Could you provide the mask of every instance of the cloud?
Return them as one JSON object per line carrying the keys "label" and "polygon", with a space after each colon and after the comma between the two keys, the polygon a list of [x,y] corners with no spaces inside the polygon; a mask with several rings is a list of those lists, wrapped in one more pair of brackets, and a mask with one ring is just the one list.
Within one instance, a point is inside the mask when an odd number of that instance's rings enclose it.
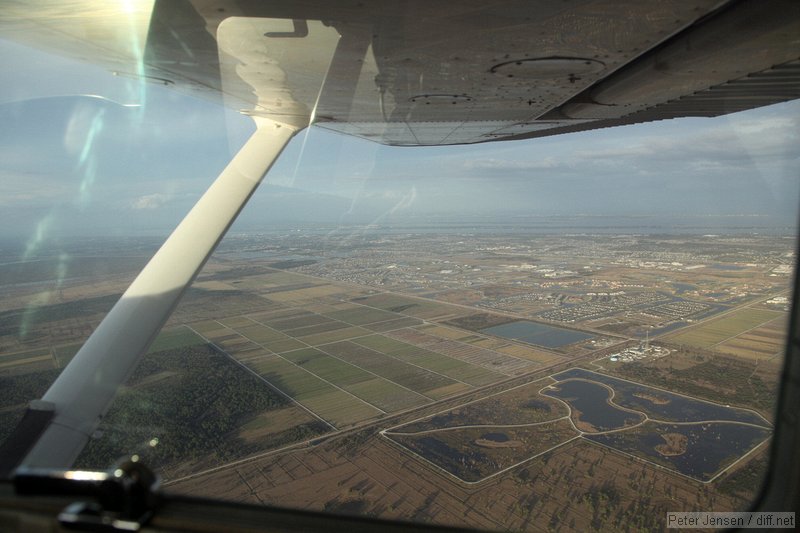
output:
{"label": "cloud", "polygon": [[141,196],[133,200],[130,205],[133,210],[154,210],[159,208],[173,198],[171,195],[157,193],[148,195]]}
{"label": "cloud", "polygon": [[612,160],[626,163],[669,163],[684,164],[692,162],[709,162],[739,164],[761,158],[793,158],[798,146],[798,120],[794,117],[782,117],[769,114],[757,118],[748,114],[713,120],[699,119],[689,122],[665,124],[672,132],[618,137],[595,148],[574,151],[575,160],[584,160],[594,163]]}
{"label": "cloud", "polygon": [[42,175],[31,172],[9,172],[4,169],[0,168],[0,207],[50,207],[71,197],[73,190],[69,183],[65,183],[46,175]]}
{"label": "cloud", "polygon": [[541,160],[535,161],[523,161],[519,160],[488,158],[466,160],[463,164],[463,168],[470,170],[490,170],[513,171],[539,170],[546,169],[554,169],[561,166],[553,157],[546,157]]}
{"label": "cloud", "polygon": [[[391,190],[388,189],[384,190],[361,191],[359,194],[359,199],[378,200],[398,201],[402,201],[408,197],[410,193],[408,191],[393,189]],[[415,188],[412,186],[413,195],[416,196]]]}

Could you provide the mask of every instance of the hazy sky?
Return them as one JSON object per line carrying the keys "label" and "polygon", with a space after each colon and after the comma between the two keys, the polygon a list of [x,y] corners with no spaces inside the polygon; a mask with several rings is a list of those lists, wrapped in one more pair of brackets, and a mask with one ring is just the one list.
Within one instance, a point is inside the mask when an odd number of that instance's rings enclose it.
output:
{"label": "hazy sky", "polygon": [[[298,136],[289,146],[233,228],[254,231],[281,222],[305,221],[335,223],[396,221],[433,214],[495,215],[522,214],[660,215],[733,214],[778,215],[793,221],[800,196],[800,101],[715,119],[684,119],[541,139],[466,146],[419,148],[388,147],[314,128]],[[30,238],[38,234],[108,234],[168,233],[224,166],[252,129],[251,120],[212,103],[185,96],[163,87],[114,76],[100,68],[56,57],[16,44],[0,41],[5,83],[0,88],[0,236]],[[74,95],[100,94],[118,103]],[[119,104],[143,104],[136,108]]]}

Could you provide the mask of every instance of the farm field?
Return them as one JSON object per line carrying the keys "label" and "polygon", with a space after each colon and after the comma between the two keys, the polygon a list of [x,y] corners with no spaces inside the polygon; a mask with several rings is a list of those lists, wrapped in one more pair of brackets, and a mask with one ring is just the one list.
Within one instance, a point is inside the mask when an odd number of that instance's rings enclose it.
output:
{"label": "farm field", "polygon": [[[748,341],[743,338],[737,343],[733,341],[746,333],[757,331],[756,329],[780,318],[785,317],[785,313],[774,311],[750,308],[734,311],[722,317],[714,319],[694,327],[684,329],[677,333],[666,336],[665,339],[672,343],[683,344],[705,348],[719,347],[727,344],[732,347],[743,344],[747,345]],[[754,346],[756,352],[764,348],[763,344]],[[771,356],[777,352],[768,347],[767,352]],[[783,339],[780,337],[779,343],[783,344]]]}
{"label": "farm field", "polygon": [[[459,227],[457,236],[413,231],[352,233],[342,227],[248,235],[209,262],[116,400],[83,462],[87,465],[159,442],[145,459],[164,476],[166,490],[232,500],[505,530],[659,530],[666,510],[746,510],[765,471],[786,326],[788,269],[795,261],[789,241],[765,236],[698,236],[497,234]],[[9,433],[30,398],[39,398],[123,291],[132,271],[120,260],[106,278],[99,267],[97,279],[53,279],[47,263],[31,263],[30,281],[20,269],[6,286],[0,312],[0,388],[6,401],[0,410],[0,437]],[[668,356],[611,361],[609,356],[648,338],[668,350]]]}
{"label": "farm field", "polygon": [[[450,326],[446,327],[404,314],[411,309],[450,317],[445,304],[420,305],[413,301],[388,295],[378,295],[374,297],[357,297],[347,300],[319,297],[313,311],[304,305],[273,302],[268,310],[189,323],[186,331],[195,332],[263,379],[265,384],[280,392],[334,429],[348,427],[405,410],[412,409],[537,369],[544,363],[558,361],[562,357],[505,342],[500,345],[507,352],[481,347],[475,342],[492,339]],[[368,306],[362,302],[381,305],[392,310]],[[280,279],[289,279],[283,272]]]}
{"label": "farm field", "polygon": [[720,343],[714,347],[719,351],[746,358],[759,360],[764,359],[781,359],[785,351],[786,339],[788,331],[788,316],[784,314],[773,320],[730,339]]}

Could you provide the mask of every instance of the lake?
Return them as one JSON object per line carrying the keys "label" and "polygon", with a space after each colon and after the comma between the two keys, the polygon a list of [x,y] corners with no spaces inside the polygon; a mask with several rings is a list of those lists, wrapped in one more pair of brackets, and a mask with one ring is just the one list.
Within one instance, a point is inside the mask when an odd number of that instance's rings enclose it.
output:
{"label": "lake", "polygon": [[[648,422],[641,427],[627,432],[598,435],[586,435],[587,439],[649,460],[677,471],[685,475],[704,481],[711,479],[718,472],[749,451],[768,437],[771,432],[767,429],[733,423],[710,423],[686,425],[663,424]],[[684,439],[685,449],[674,450],[672,454],[665,454],[663,446],[666,441],[663,435],[679,435]]]}
{"label": "lake", "polygon": [[594,335],[578,331],[527,321],[518,321],[481,329],[480,333],[487,333],[507,339],[516,340],[549,348],[557,348],[577,342],[592,339]]}
{"label": "lake", "polygon": [[768,427],[769,423],[756,413],[750,410],[726,406],[661,390],[579,368],[573,368],[552,376],[558,380],[575,379],[586,379],[607,385],[615,390],[614,402],[623,407],[644,412],[651,418],[663,421],[676,422],[723,421],[748,423]]}
{"label": "lake", "polygon": [[[577,417],[576,424],[581,431],[596,432],[622,428],[641,422],[645,418],[640,414],[627,411],[608,403],[612,393],[605,387],[597,383],[579,380],[561,382],[553,386],[555,388],[544,390],[542,394],[564,400],[572,409],[574,418],[577,410]],[[593,428],[582,427],[579,422],[589,424]]]}

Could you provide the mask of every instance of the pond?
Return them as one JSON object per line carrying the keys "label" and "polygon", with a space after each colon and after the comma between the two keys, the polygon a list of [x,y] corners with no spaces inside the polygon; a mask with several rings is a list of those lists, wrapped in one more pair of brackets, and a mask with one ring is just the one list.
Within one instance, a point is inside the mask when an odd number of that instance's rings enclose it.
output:
{"label": "pond", "polygon": [[494,463],[488,455],[468,445],[464,446],[454,447],[434,436],[414,437],[398,435],[390,435],[389,438],[417,454],[426,460],[461,479],[470,482],[478,481],[487,475],[493,467]]}
{"label": "pond", "polygon": [[745,269],[745,267],[743,266],[732,264],[728,264],[716,263],[718,264],[709,265],[713,268],[719,270],[736,271]]}
{"label": "pond", "polygon": [[623,407],[644,412],[651,418],[671,422],[730,421],[748,423],[768,427],[769,423],[753,411],[721,405],[677,394],[583,369],[574,368],[552,376],[560,380],[577,378],[590,380],[607,385],[615,391],[614,402]]}
{"label": "pond", "polygon": [[549,348],[559,348],[566,345],[594,338],[592,334],[582,332],[529,321],[518,321],[481,329],[480,333],[487,333],[507,339],[516,340]]}
{"label": "pond", "polygon": [[511,439],[504,433],[486,433],[479,438],[486,440],[494,442],[507,442]]}
{"label": "pond", "polygon": [[767,429],[734,423],[710,423],[683,425],[648,422],[641,427],[625,432],[600,435],[585,435],[587,439],[651,461],[675,470],[685,475],[704,481],[708,480],[768,437],[771,432]]}
{"label": "pond", "polygon": [[695,285],[677,282],[671,282],[676,294],[682,294],[682,293],[694,290],[697,288]]}
{"label": "pond", "polygon": [[542,394],[563,400],[571,407],[573,419],[580,430],[587,432],[598,432],[621,428],[635,424],[645,420],[642,414],[626,411],[607,402],[611,396],[609,389],[597,383],[579,380],[561,382],[542,392]]}

